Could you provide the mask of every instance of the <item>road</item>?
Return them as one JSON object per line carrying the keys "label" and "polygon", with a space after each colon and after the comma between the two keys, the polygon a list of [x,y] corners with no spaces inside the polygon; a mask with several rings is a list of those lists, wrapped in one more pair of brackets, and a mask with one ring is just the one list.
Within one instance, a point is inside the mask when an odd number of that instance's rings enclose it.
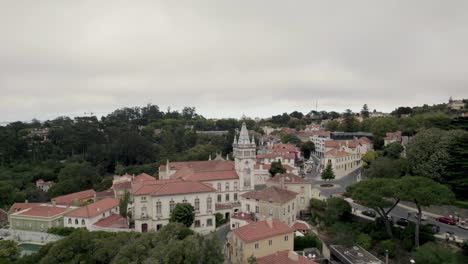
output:
{"label": "road", "polygon": [[[436,221],[434,217],[428,216],[426,220],[422,221],[422,224],[432,224],[440,227],[440,234],[444,234],[448,232],[453,232],[458,239],[464,240],[468,239],[468,230],[462,229],[457,226],[450,225],[446,224]],[[415,222],[417,220],[414,218],[415,210],[410,210],[402,206],[398,205],[390,212],[390,216],[392,216],[395,222],[400,218],[408,218],[408,212],[412,213],[411,214],[409,221]],[[361,205],[350,201],[346,199],[350,204],[353,208],[359,211],[367,210],[367,207]],[[429,214],[425,212],[422,213],[427,215]]]}
{"label": "road", "polygon": [[[360,179],[360,169],[338,179],[333,180],[328,183],[334,183],[334,187],[321,187],[320,184],[326,183],[321,178],[319,173],[315,169],[310,173],[305,175],[305,179],[310,179],[313,183],[313,188],[320,190],[320,194],[325,197],[329,197],[337,195],[342,194],[346,191],[346,187],[358,182]],[[447,232],[453,232],[457,238],[464,239],[468,239],[468,230],[462,229],[457,226],[450,225],[439,222],[435,220],[436,215],[432,215],[426,212],[422,212],[428,216],[428,220],[423,221],[423,224],[432,224],[436,225],[440,227],[440,233],[444,234]],[[414,222],[415,220],[414,216],[416,209],[403,206],[399,205],[394,208],[390,214],[395,220],[395,221],[400,218],[407,218],[410,212],[413,216],[409,220]],[[367,208],[355,203],[350,203],[352,207],[360,211],[367,209]]]}

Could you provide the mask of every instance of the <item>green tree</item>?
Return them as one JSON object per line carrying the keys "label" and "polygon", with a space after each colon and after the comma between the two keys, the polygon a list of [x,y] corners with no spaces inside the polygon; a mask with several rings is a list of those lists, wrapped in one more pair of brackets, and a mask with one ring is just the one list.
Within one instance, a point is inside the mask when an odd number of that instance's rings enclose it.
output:
{"label": "green tree", "polygon": [[170,222],[176,222],[181,223],[188,227],[189,227],[193,224],[195,216],[194,210],[193,206],[189,203],[177,203],[175,207],[171,214]]}
{"label": "green tree", "polygon": [[449,188],[430,179],[425,177],[410,176],[406,176],[400,179],[399,182],[400,192],[399,196],[401,200],[408,201],[415,203],[418,212],[417,217],[415,232],[415,248],[419,247],[419,229],[421,221],[422,211],[422,206],[438,205],[443,204],[447,204],[451,203],[454,199],[454,195]]}
{"label": "green tree", "polygon": [[290,143],[296,145],[302,144],[301,143],[301,141],[296,135],[292,134],[286,134],[281,137],[281,142],[284,143]]}
{"label": "green tree", "polygon": [[309,141],[305,142],[300,144],[300,149],[303,154],[304,158],[305,159],[309,159],[311,154],[311,152],[315,151],[315,146],[313,142]]}
{"label": "green tree", "polygon": [[390,158],[394,159],[398,159],[401,155],[402,151],[404,150],[403,146],[399,143],[397,142],[393,142],[384,147],[384,151],[383,152],[384,156]]}
{"label": "green tree", "polygon": [[326,126],[326,130],[329,131],[338,131],[340,127],[340,122],[336,120],[332,120],[328,122]]}
{"label": "green tree", "polygon": [[20,247],[18,245],[15,241],[11,240],[1,240],[0,243],[0,263],[2,259],[7,260],[12,260],[18,257],[21,251]]}
{"label": "green tree", "polygon": [[351,216],[351,214],[352,208],[348,202],[341,198],[335,197],[333,197],[328,199],[327,198],[326,205],[325,213],[326,217],[326,221],[329,223],[333,223],[337,221],[343,221],[348,220]]}
{"label": "green tree", "polygon": [[119,212],[122,217],[127,218],[128,210],[128,204],[130,200],[130,193],[127,191],[125,191],[124,196],[120,198],[119,208]]}
{"label": "green tree", "polygon": [[372,244],[372,238],[368,235],[364,233],[360,233],[357,237],[356,239],[356,243],[360,246],[367,250],[369,250],[371,248]]}
{"label": "green tree", "polygon": [[407,160],[402,158],[398,159],[390,159],[386,157],[379,157],[370,164],[370,166],[364,168],[362,173],[365,178],[397,178],[401,177],[405,175],[408,169],[408,164]]}
{"label": "green tree", "polygon": [[368,167],[373,161],[377,159],[377,152],[373,150],[370,150],[366,152],[367,153],[363,155],[362,159],[365,164],[365,167]]}
{"label": "green tree", "polygon": [[283,166],[280,160],[277,160],[279,161],[272,162],[269,171],[270,175],[273,177],[277,174],[282,174],[286,172],[286,170]]}
{"label": "green tree", "polygon": [[327,164],[326,168],[322,171],[321,176],[322,179],[325,180],[331,181],[331,180],[335,179],[335,175],[332,167],[331,164]]}
{"label": "green tree", "polygon": [[250,264],[257,264],[257,260],[255,256],[253,255],[252,255],[247,259],[247,263]]}
{"label": "green tree", "polygon": [[350,109],[347,109],[345,113],[343,115],[343,121],[342,125],[343,131],[348,132],[356,132],[360,129],[359,122],[355,117],[353,113]]}
{"label": "green tree", "polygon": [[414,253],[414,258],[416,263],[433,264],[438,264],[442,263],[447,264],[455,264],[457,263],[454,252],[451,249],[432,242],[429,242],[418,248]]}
{"label": "green tree", "polygon": [[389,213],[396,207],[400,200],[399,194],[400,195],[398,182],[394,179],[379,178],[375,179],[364,180],[348,187],[345,194],[365,206],[374,209],[384,223],[388,235],[393,239],[393,234],[390,222],[388,218]]}
{"label": "green tree", "polygon": [[363,118],[369,118],[369,110],[367,104],[364,104],[363,107],[362,111],[361,109],[361,114]]}
{"label": "green tree", "polygon": [[306,248],[311,248],[313,247],[317,248],[321,250],[322,248],[322,244],[320,240],[316,235],[312,234],[307,234],[304,236],[295,236],[294,239],[294,249],[295,251],[302,250]]}

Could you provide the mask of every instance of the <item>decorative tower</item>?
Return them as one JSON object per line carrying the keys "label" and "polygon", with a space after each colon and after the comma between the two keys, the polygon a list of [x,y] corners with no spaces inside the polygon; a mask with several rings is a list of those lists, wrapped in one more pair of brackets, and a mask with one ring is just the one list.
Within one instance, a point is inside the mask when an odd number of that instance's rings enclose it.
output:
{"label": "decorative tower", "polygon": [[256,146],[253,135],[251,140],[250,140],[247,128],[245,122],[243,122],[242,125],[238,140],[234,139],[233,148],[233,153],[235,160],[235,168],[240,179],[240,188],[243,190],[252,190],[254,187],[254,166],[256,162]]}

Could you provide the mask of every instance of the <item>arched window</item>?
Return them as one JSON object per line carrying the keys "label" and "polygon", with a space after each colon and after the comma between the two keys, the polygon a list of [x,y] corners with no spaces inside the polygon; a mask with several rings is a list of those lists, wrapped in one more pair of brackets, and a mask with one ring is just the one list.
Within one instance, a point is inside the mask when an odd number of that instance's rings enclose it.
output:
{"label": "arched window", "polygon": [[78,225],[78,219],[75,219],[75,225]]}
{"label": "arched window", "polygon": [[85,220],[83,218],[81,224],[84,225],[85,225]]}
{"label": "arched window", "polygon": [[72,222],[71,218],[68,218],[68,224],[72,224]]}
{"label": "arched window", "polygon": [[221,190],[221,183],[217,183],[217,191],[220,192]]}

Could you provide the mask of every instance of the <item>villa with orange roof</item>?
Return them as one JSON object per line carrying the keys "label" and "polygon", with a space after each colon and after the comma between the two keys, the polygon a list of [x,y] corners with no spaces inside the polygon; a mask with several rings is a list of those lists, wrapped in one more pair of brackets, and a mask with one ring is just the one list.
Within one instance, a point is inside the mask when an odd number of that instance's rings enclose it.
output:
{"label": "villa with orange roof", "polygon": [[297,193],[296,198],[296,213],[299,214],[301,210],[308,210],[309,202],[312,197],[312,185],[310,181],[308,181],[301,177],[290,173],[284,174],[278,174],[268,180],[266,183],[267,186],[275,186]]}
{"label": "villa with orange roof", "polygon": [[274,253],[257,259],[257,264],[318,264],[318,263],[301,255],[293,251],[287,250],[282,250],[284,251],[279,251]]}
{"label": "villa with orange roof", "polygon": [[135,230],[140,232],[157,231],[169,223],[170,216],[177,203],[189,203],[195,208],[195,217],[193,225],[190,227],[195,231],[201,233],[208,233],[215,230],[215,209],[216,189],[205,183],[196,181],[190,181],[182,179],[167,179],[163,180],[142,181],[132,185],[132,194],[134,201],[134,207],[133,217],[135,221]]}
{"label": "villa with orange roof", "polygon": [[119,205],[120,201],[115,198],[105,198],[98,201],[87,205],[67,213],[64,218],[64,227],[72,227],[79,228],[84,227],[92,232],[93,228],[93,225],[97,222],[114,214],[119,214]]}
{"label": "villa with orange roof", "polygon": [[8,216],[11,229],[25,230],[28,231],[45,232],[52,227],[64,227],[64,215],[69,212],[76,209],[76,207],[59,206],[43,203],[14,203],[9,211],[9,216]]}
{"label": "villa with orange roof", "polygon": [[274,254],[275,252],[287,250],[288,251],[293,250],[294,240],[294,230],[279,220],[270,218],[266,220],[258,222],[253,222],[247,225],[237,228],[233,230],[229,239],[227,258],[234,264],[247,263],[247,259],[252,256],[259,258]]}
{"label": "villa with orange roof", "polygon": [[90,189],[88,190],[82,191],[69,194],[57,197],[51,199],[53,204],[67,206],[79,206],[87,202],[96,198],[96,193],[94,190]]}
{"label": "villa with orange roof", "polygon": [[241,195],[241,204],[242,212],[247,213],[255,213],[256,219],[263,220],[269,218],[276,218],[288,225],[292,224],[296,219],[296,197],[298,193],[275,186],[271,186],[259,191],[251,191]]}

